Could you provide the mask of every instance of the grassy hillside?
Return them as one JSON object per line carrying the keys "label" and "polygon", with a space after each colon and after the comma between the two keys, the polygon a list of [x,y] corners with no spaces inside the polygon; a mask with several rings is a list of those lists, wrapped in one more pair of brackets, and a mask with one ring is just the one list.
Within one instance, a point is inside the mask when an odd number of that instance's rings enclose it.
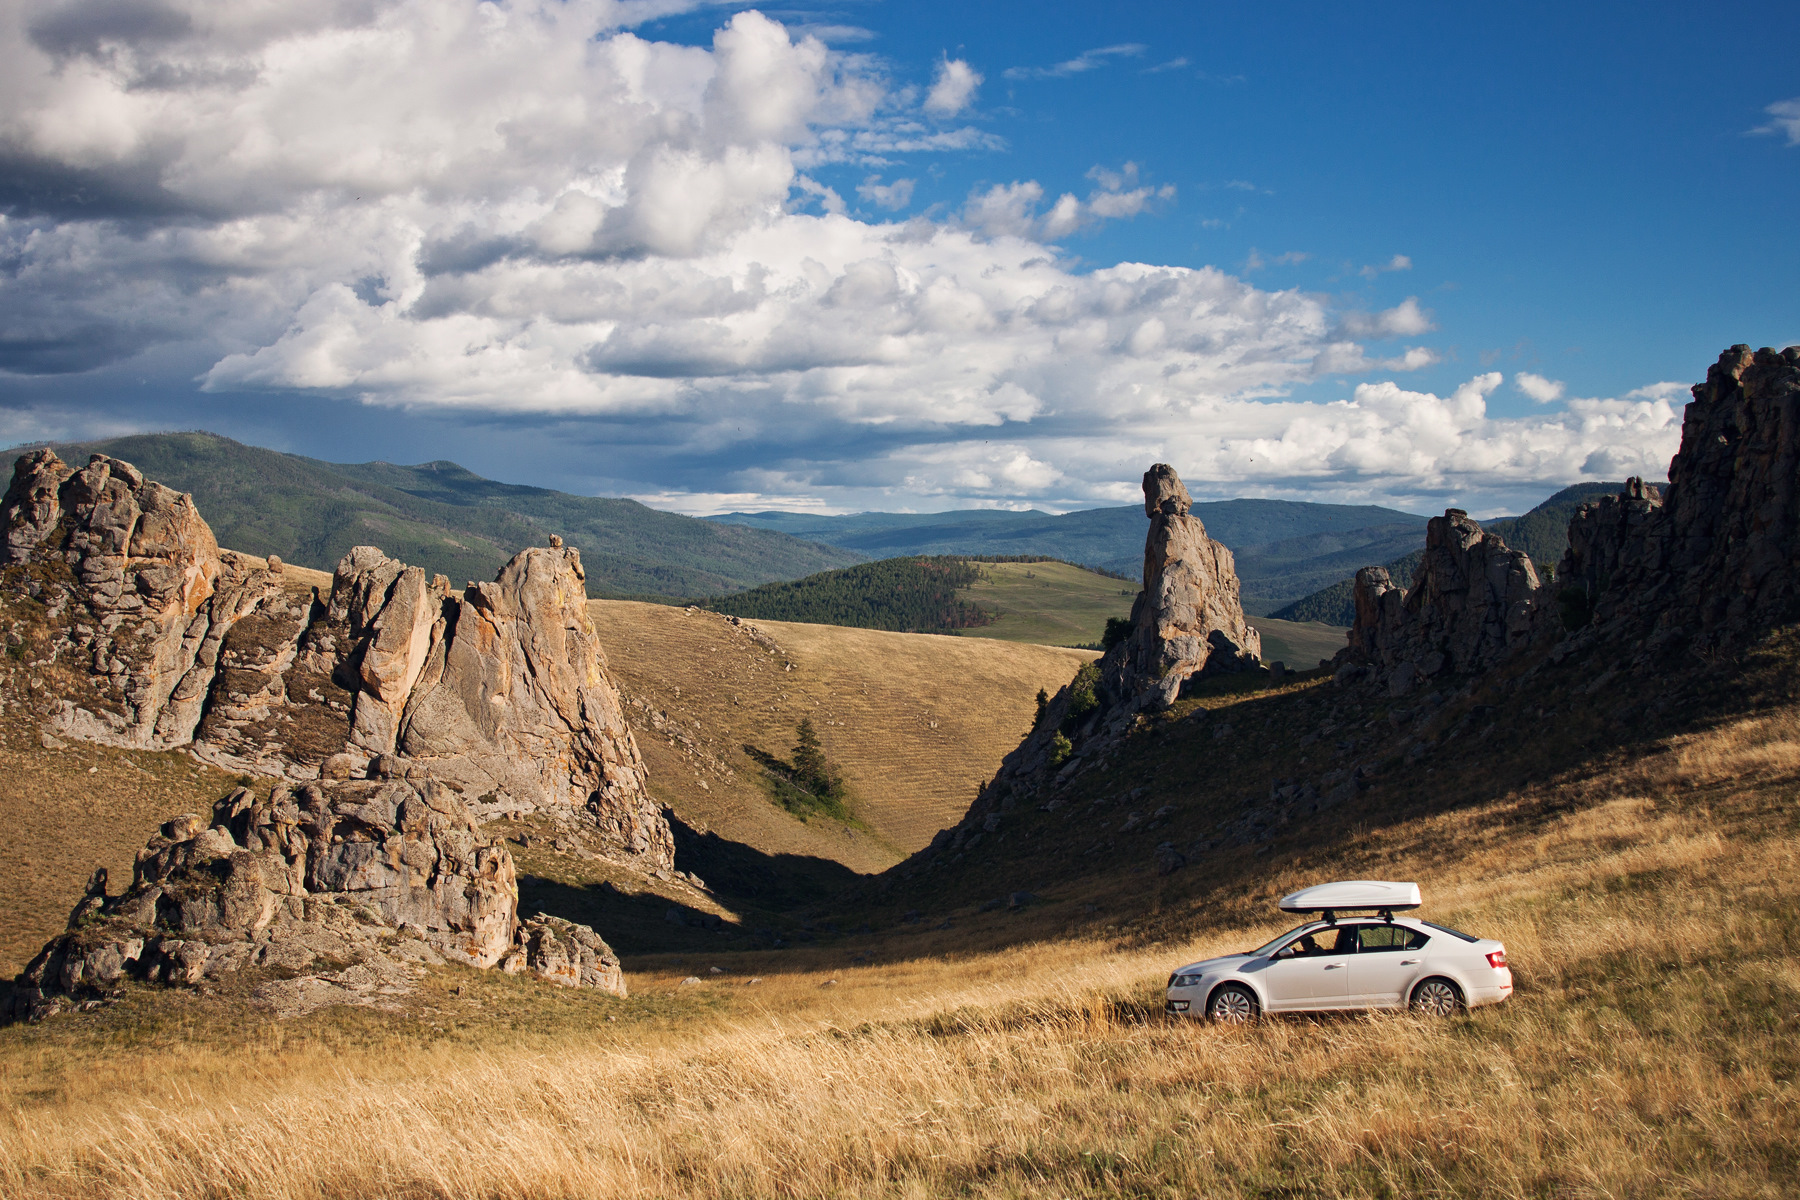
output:
{"label": "grassy hillside", "polygon": [[[330,1010],[279,1023],[231,995],[132,987],[104,1010],[0,1032],[0,1189],[23,1200],[121,1195],[232,1195],[258,1200],[386,1195],[763,1197],[861,1194],[1007,1196],[1780,1196],[1793,1190],[1794,1079],[1800,1075],[1800,899],[1795,638],[1790,634],[1712,681],[1675,681],[1683,727],[1623,722],[1609,711],[1641,694],[1627,679],[1569,708],[1578,679],[1535,678],[1534,705],[1495,708],[1492,728],[1379,781],[1348,805],[1218,849],[1165,878],[1149,869],[1149,848],[1173,830],[1119,831],[1127,784],[1202,832],[1279,772],[1332,761],[1331,738],[1301,744],[1325,720],[1362,740],[1364,710],[1320,681],[1182,706],[1146,733],[1115,769],[1078,780],[1056,813],[1017,812],[981,854],[885,903],[801,912],[818,936],[787,950],[743,949],[730,938],[627,961],[628,1001],[496,973],[444,967],[394,1011]],[[1160,988],[1174,966],[1259,942],[1288,925],[1273,900],[1301,884],[1354,876],[1419,880],[1428,918],[1505,940],[1519,989],[1507,1005],[1440,1022],[1405,1015],[1280,1019],[1238,1030],[1161,1019]],[[981,904],[1021,881],[1012,861],[1054,848],[1035,901],[1017,910]]]}
{"label": "grassy hillside", "polygon": [[[385,464],[333,464],[248,446],[208,433],[138,435],[56,447],[63,456],[79,464],[93,451],[132,461],[152,478],[192,495],[221,544],[327,571],[355,544],[375,544],[392,556],[450,577],[454,583],[491,578],[515,552],[557,533],[582,551],[590,593],[681,597],[736,589],[856,562],[863,556],[763,530],[725,526],[646,508],[635,501],[584,497],[484,480],[449,462],[407,467]],[[9,477],[16,450],[3,463]]]}
{"label": "grassy hillside", "polygon": [[[765,621],[735,623],[718,613],[644,603],[597,601],[588,606],[626,702],[626,717],[651,770],[650,791],[689,822],[762,852],[832,859],[860,871],[880,870],[925,844],[936,831],[957,818],[1031,724],[1040,687],[1054,693],[1092,653],[987,640]],[[820,818],[805,823],[774,804],[743,744],[786,758],[801,717],[810,717],[827,754],[843,771],[858,827]]]}
{"label": "grassy hillside", "polygon": [[[1484,530],[1501,536],[1511,548],[1526,550],[1542,574],[1550,574],[1566,549],[1568,522],[1582,504],[1622,490],[1622,483],[1585,483],[1562,489],[1521,517],[1494,518],[1480,522]],[[1354,622],[1353,575],[1361,566],[1386,565],[1393,580],[1408,588],[1423,556],[1423,538],[1421,534],[1410,551],[1390,559],[1371,558],[1348,567],[1345,577],[1275,611],[1272,615],[1285,620],[1348,626]]]}
{"label": "grassy hillside", "polygon": [[960,593],[970,602],[994,614],[992,622],[964,631],[965,636],[1054,645],[1095,645],[1101,641],[1107,618],[1128,616],[1139,585],[1105,576],[1067,563],[1046,561],[1029,563],[980,563],[980,578]]}

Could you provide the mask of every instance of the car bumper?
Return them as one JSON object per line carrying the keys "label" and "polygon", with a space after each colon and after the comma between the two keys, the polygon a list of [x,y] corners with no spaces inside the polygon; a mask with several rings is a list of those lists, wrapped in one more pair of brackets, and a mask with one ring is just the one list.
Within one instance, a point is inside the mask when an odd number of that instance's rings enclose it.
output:
{"label": "car bumper", "polygon": [[1185,991],[1181,993],[1169,993],[1166,997],[1163,1011],[1166,1016],[1174,1018],[1204,1018],[1204,1001],[1201,997]]}
{"label": "car bumper", "polygon": [[1510,998],[1513,993],[1514,986],[1510,968],[1499,968],[1492,972],[1493,978],[1490,982],[1471,985],[1468,1000],[1469,1008],[1500,1003]]}

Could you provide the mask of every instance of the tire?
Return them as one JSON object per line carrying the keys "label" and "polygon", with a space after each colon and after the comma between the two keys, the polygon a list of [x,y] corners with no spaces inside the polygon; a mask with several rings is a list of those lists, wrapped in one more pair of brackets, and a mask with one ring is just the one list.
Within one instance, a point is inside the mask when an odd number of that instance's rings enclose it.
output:
{"label": "tire", "polygon": [[1431,977],[1418,984],[1413,991],[1410,1003],[1411,1010],[1421,1015],[1447,1019],[1466,1009],[1460,989],[1452,981],[1442,977]]}
{"label": "tire", "polygon": [[1248,1024],[1257,1021],[1260,1016],[1260,1004],[1255,995],[1248,989],[1236,984],[1227,984],[1217,989],[1208,999],[1206,1013],[1211,1022],[1222,1024]]}

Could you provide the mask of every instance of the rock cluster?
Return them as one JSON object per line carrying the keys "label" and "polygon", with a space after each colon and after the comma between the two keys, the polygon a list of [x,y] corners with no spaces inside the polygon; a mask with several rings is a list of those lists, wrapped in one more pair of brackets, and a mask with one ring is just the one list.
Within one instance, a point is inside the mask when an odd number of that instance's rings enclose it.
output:
{"label": "rock cluster", "polygon": [[1377,669],[1396,695],[1409,693],[1417,680],[1449,672],[1464,674],[1488,670],[1529,646],[1541,584],[1528,554],[1508,548],[1500,537],[1486,532],[1462,510],[1452,509],[1428,522],[1426,550],[1409,589],[1397,588],[1384,567],[1367,567],[1357,572],[1354,585],[1355,621],[1338,665],[1363,664]]}
{"label": "rock cluster", "polygon": [[1533,564],[1455,509],[1429,523],[1427,553],[1409,591],[1400,591],[1382,568],[1364,568],[1355,579],[1355,625],[1338,660],[1340,681],[1370,674],[1395,697],[1440,671],[1478,675],[1529,648],[1553,643],[1549,655],[1558,662],[1599,642],[1631,642],[1645,665],[1682,647],[1705,654],[1729,648],[1774,625],[1800,620],[1800,348],[1752,350],[1741,344],[1725,352],[1693,392],[1665,490],[1632,478],[1622,492],[1582,506],[1573,517],[1553,588],[1540,587]]}
{"label": "rock cluster", "polygon": [[520,552],[491,583],[474,583],[461,593],[372,547],[356,547],[337,565],[329,598],[283,589],[281,564],[223,553],[189,498],[147,480],[131,465],[97,454],[78,472],[45,449],[22,457],[0,510],[0,565],[18,565],[92,668],[99,698],[67,703],[57,732],[112,744],[160,748],[186,745],[223,766],[302,779],[383,774],[448,786],[480,818],[538,812],[595,826],[612,849],[664,870],[673,865],[673,834],[644,787],[645,771],[585,607],[585,577],[578,552],[559,543]]}
{"label": "rock cluster", "polygon": [[70,918],[69,930],[47,945],[21,975],[14,993],[15,1016],[35,1019],[103,994],[126,976],[173,984],[201,984],[251,969],[263,977],[254,995],[285,1013],[336,1003],[376,1003],[408,991],[424,966],[451,962],[535,973],[558,983],[625,994],[618,961],[593,930],[543,915],[521,924],[512,857],[501,840],[484,832],[447,786],[430,781],[374,780],[275,786],[265,797],[241,788],[216,804],[210,823],[196,814],[174,818],[138,854],[131,887],[110,897],[102,870]]}
{"label": "rock cluster", "polygon": [[1778,351],[1738,345],[1724,352],[1693,392],[1665,491],[1633,479],[1624,493],[1582,507],[1570,524],[1570,545],[1558,570],[1555,623],[1576,632],[1575,643],[1622,638],[1647,641],[1652,653],[1666,653],[1680,642],[1702,651],[1726,648],[1771,625],[1800,620],[1800,346]]}
{"label": "rock cluster", "polygon": [[1166,708],[1190,678],[1257,667],[1260,657],[1260,635],[1245,622],[1232,552],[1208,537],[1200,520],[1191,514],[1191,498],[1173,467],[1156,463],[1143,476],[1146,514],[1151,522],[1146,541],[1142,590],[1134,603],[1127,637],[1107,654],[1102,667],[1102,678],[1110,694],[1139,708]]}

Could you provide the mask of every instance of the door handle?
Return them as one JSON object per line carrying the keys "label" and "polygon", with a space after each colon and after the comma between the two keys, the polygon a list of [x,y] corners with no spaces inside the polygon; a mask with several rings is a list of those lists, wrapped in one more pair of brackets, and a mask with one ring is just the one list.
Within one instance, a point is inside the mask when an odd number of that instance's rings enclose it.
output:
{"label": "door handle", "polygon": [[1398,965],[1416,965],[1421,961],[1416,959],[1412,959],[1408,960],[1399,960]]}
{"label": "door handle", "polygon": [[1328,971],[1329,970],[1340,969],[1347,964],[1335,963],[1333,964],[1326,964],[1323,969]]}

